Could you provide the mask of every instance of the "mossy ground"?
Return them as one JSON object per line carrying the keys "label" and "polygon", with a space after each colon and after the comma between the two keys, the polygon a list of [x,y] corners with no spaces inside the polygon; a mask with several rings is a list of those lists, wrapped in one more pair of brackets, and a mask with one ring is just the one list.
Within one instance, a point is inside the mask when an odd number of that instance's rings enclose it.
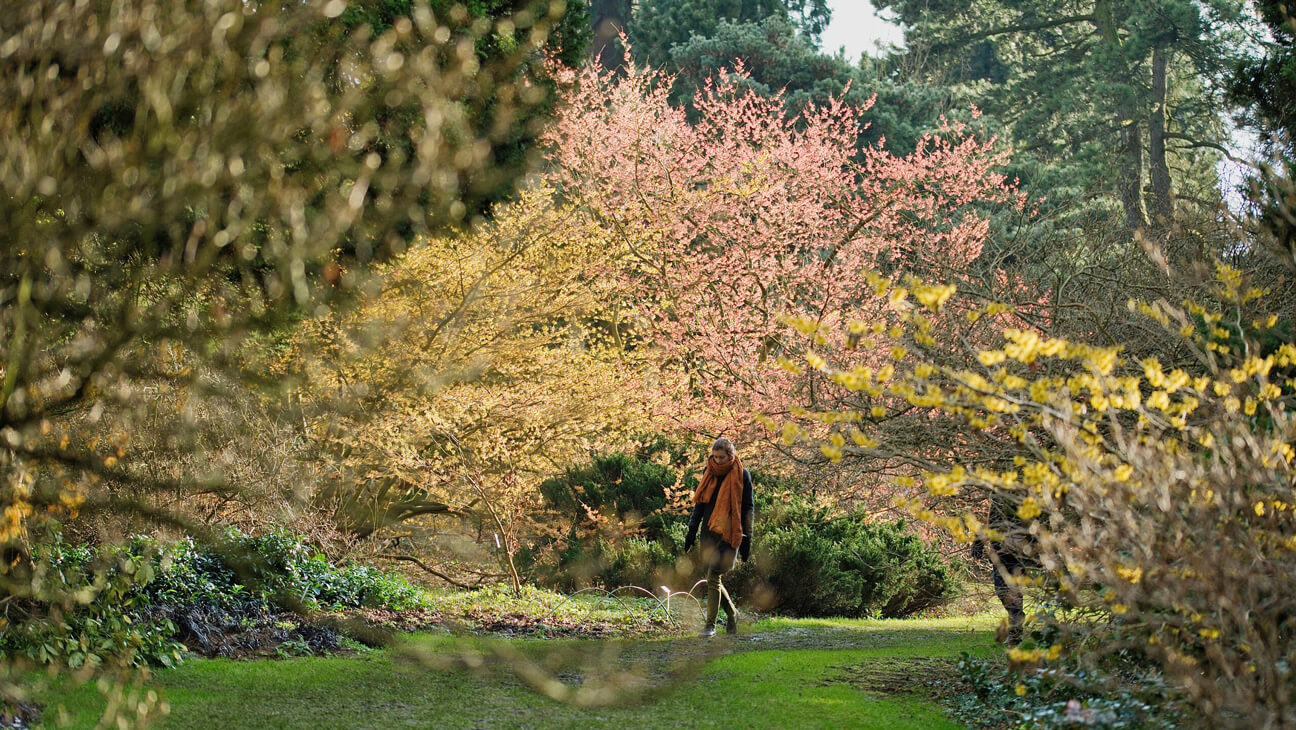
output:
{"label": "mossy ground", "polygon": [[[743,625],[741,635],[704,640],[678,633],[654,638],[502,639],[484,635],[414,634],[392,647],[347,655],[251,661],[193,659],[179,668],[156,672],[151,683],[171,709],[160,728],[396,728],[745,727],[957,728],[934,700],[958,652],[993,653],[994,615],[971,617],[888,621],[767,619]],[[105,702],[93,686],[66,689],[44,697],[46,726],[93,727]]]}

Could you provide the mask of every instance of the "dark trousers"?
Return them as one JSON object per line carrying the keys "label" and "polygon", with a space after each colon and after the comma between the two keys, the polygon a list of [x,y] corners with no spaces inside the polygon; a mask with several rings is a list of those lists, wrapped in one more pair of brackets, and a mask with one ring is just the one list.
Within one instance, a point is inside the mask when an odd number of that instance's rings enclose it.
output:
{"label": "dark trousers", "polygon": [[718,538],[705,534],[701,543],[702,566],[706,569],[707,583],[707,605],[706,626],[714,626],[721,607],[731,623],[737,619],[737,611],[730,596],[723,585],[722,575],[734,566],[736,558],[736,549]]}
{"label": "dark trousers", "polygon": [[1025,616],[1023,591],[1020,585],[1009,581],[1005,575],[1017,578],[1024,574],[1023,566],[1014,556],[1001,552],[997,555],[1000,565],[993,570],[993,579],[995,592],[1008,614],[1009,622],[1008,642],[1015,644],[1022,640]]}

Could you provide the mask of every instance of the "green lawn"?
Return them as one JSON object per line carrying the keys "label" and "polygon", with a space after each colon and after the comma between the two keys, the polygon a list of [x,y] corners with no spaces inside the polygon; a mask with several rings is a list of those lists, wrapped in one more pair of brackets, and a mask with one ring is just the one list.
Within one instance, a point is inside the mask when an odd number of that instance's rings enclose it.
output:
{"label": "green lawn", "polygon": [[[745,625],[739,637],[638,640],[463,640],[437,635],[414,635],[402,646],[355,655],[255,661],[191,660],[179,668],[157,672],[153,684],[171,708],[162,728],[574,728],[595,725],[628,728],[665,727],[841,727],[936,730],[960,727],[947,719],[922,682],[949,672],[949,660],[962,651],[990,653],[996,616],[903,621],[805,620],[774,619]],[[95,687],[82,687],[44,698],[49,726],[62,713],[73,727],[93,727],[104,703]],[[531,688],[546,681],[554,694],[616,686],[615,695],[633,701],[610,706],[582,706],[555,701]],[[543,669],[543,678],[526,682],[517,670],[522,664]]]}

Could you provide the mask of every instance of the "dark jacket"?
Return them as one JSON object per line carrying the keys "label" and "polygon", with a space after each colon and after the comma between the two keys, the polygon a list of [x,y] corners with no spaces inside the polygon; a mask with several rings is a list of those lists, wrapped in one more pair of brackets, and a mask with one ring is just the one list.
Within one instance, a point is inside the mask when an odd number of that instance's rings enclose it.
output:
{"label": "dark jacket", "polygon": [[978,540],[973,543],[971,554],[974,559],[981,559],[986,556],[987,547],[1009,572],[1015,572],[1026,567],[1037,567],[1034,557],[1036,547],[1036,539],[1029,532],[1028,523],[1020,518],[1017,513],[1018,504],[1003,495],[994,495],[990,499],[987,527],[1004,536],[1004,540]]}
{"label": "dark jacket", "polygon": [[[743,472],[743,494],[740,509],[742,526],[743,542],[750,542],[754,520],[754,506],[753,483],[750,472],[744,467]],[[720,491],[717,487],[712,493],[710,501],[695,505],[689,521],[686,544],[691,544],[698,533],[699,527],[707,527],[714,507],[714,502]],[[719,543],[733,550],[740,549],[739,545],[727,546],[722,537],[707,528],[702,530],[701,539],[705,542]]]}

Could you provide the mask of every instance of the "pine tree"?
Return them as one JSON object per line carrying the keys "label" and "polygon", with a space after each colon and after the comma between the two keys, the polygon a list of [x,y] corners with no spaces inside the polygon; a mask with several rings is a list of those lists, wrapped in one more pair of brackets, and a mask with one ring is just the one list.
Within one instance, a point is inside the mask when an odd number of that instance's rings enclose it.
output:
{"label": "pine tree", "polygon": [[799,32],[815,42],[832,17],[826,0],[645,0],[636,6],[630,35],[637,58],[659,67],[669,67],[672,48],[699,36],[705,38],[713,37],[722,22],[760,22],[774,17],[794,24]]}
{"label": "pine tree", "polygon": [[1237,44],[1233,36],[1241,21],[1242,3],[1237,0],[1088,0],[1080,2],[977,0],[971,3],[883,0],[879,7],[895,11],[906,26],[910,53],[935,58],[928,71],[939,78],[989,88],[988,111],[1010,124],[1019,150],[1041,162],[1062,163],[1068,176],[1088,195],[1108,196],[1118,201],[1126,228],[1138,231],[1170,219],[1180,184],[1193,177],[1213,178],[1214,154],[1201,154],[1203,150],[1221,150],[1225,134],[1221,118],[1224,105],[1212,82],[1225,70]]}

